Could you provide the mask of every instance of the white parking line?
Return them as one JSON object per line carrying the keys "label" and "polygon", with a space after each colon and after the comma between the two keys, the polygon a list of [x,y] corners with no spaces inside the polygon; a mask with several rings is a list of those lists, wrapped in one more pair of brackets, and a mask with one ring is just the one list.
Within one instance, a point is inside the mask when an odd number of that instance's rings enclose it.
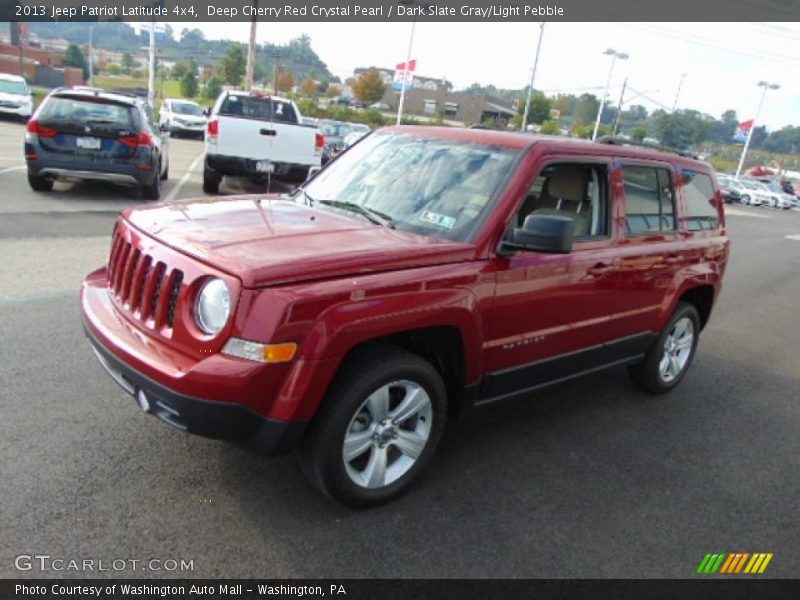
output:
{"label": "white parking line", "polygon": [[192,162],[185,173],[177,183],[170,191],[163,201],[165,203],[169,203],[173,201],[179,193],[182,187],[187,183],[198,163],[203,159],[204,155],[200,153]]}
{"label": "white parking line", "polygon": [[25,165],[18,165],[20,166],[16,166],[8,167],[0,169],[0,174],[8,172],[23,170],[24,170],[28,167]]}
{"label": "white parking line", "polygon": [[759,214],[752,212],[737,209],[729,208],[725,208],[725,214],[727,215],[748,217],[765,219],[769,219],[773,218],[772,216],[763,214]]}
{"label": "white parking line", "polygon": [[790,234],[785,236],[785,239],[796,241],[800,241],[800,234]]}

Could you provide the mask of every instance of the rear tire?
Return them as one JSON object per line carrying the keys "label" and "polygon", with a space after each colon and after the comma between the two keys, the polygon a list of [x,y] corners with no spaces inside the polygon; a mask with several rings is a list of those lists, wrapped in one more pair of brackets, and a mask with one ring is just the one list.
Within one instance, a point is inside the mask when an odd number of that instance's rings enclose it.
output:
{"label": "rear tire", "polygon": [[375,506],[394,499],[408,491],[415,478],[424,470],[434,453],[445,427],[447,403],[445,386],[437,370],[420,356],[399,348],[386,346],[355,353],[345,363],[326,397],[298,451],[301,467],[313,484],[332,499],[353,507]]}
{"label": "rear tire", "polygon": [[148,200],[160,200],[161,188],[160,164],[157,172],[154,177],[153,183],[149,185],[143,185],[141,188],[143,197]]}
{"label": "rear tire", "polygon": [[166,181],[168,179],[169,175],[169,163],[168,161],[166,167],[160,177],[162,181]]}
{"label": "rear tire", "polygon": [[53,180],[40,176],[28,173],[28,181],[31,188],[35,191],[39,192],[43,192],[52,191],[54,184]]}
{"label": "rear tire", "polygon": [[670,392],[682,380],[689,368],[695,355],[700,328],[700,322],[697,310],[693,305],[681,301],[661,334],[650,348],[642,362],[628,367],[629,374],[633,382],[640,388],[653,394],[664,394]]}
{"label": "rear tire", "polygon": [[221,177],[207,168],[204,168],[203,175],[203,191],[207,194],[218,194],[221,180]]}

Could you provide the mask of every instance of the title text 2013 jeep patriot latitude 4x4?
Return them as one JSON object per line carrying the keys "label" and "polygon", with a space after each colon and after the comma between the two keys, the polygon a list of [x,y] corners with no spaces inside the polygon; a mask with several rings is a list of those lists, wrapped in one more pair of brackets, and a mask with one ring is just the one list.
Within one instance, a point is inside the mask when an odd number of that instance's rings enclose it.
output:
{"label": "title text 2013 jeep patriot latitude 4x4", "polygon": [[627,365],[635,383],[652,393],[668,392],[684,377],[719,291],[728,255],[721,196],[710,166],[676,154],[625,146],[481,130],[395,127],[374,133],[351,148],[291,196],[245,196],[126,210],[115,227],[108,265],[88,275],[81,291],[85,328],[101,363],[144,409],[177,428],[208,436],[242,441],[272,454],[296,448],[307,476],[324,492],[349,505],[366,506],[386,501],[404,492],[433,456],[448,417],[467,406],[523,395],[540,386],[615,365]]}

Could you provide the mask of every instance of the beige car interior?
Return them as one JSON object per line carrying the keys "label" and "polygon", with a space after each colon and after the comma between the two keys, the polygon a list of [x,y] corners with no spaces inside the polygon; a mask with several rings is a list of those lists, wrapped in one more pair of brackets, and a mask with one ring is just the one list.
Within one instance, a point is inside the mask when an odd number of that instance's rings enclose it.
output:
{"label": "beige car interior", "polygon": [[567,217],[574,221],[574,237],[598,235],[603,233],[603,220],[601,216],[600,180],[597,167],[578,165],[555,165],[545,169],[534,183],[519,212],[517,227],[521,227],[527,215],[549,215]]}

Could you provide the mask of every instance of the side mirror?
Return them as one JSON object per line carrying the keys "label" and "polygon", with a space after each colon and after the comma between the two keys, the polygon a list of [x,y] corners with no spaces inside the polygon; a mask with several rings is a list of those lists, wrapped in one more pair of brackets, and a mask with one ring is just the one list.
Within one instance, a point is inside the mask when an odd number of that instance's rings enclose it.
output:
{"label": "side mirror", "polygon": [[566,254],[571,252],[573,244],[574,230],[574,222],[571,218],[552,215],[539,215],[531,214],[526,217],[523,227],[513,229],[511,242],[503,242],[508,249],[521,249],[540,252]]}
{"label": "side mirror", "polygon": [[322,166],[312,166],[309,170],[306,180],[307,181],[311,180],[314,177],[322,170]]}

